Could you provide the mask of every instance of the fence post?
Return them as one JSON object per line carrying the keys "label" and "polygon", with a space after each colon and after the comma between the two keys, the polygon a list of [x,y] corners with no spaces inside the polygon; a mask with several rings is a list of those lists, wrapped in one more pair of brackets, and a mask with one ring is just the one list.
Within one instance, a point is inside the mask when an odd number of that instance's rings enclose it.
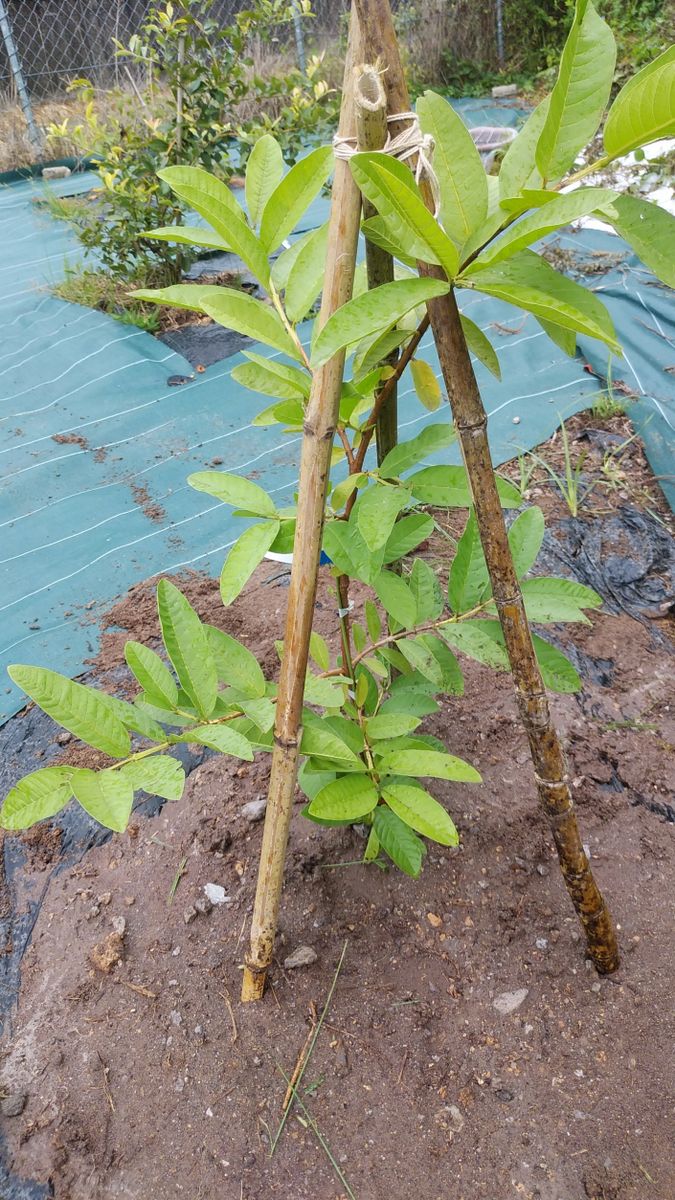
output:
{"label": "fence post", "polygon": [[43,146],[42,137],[36,124],[25,80],[13,35],[8,13],[4,1],[0,0],[0,28],[11,70],[14,79],[21,105],[27,124],[30,138],[37,152],[42,154]]}
{"label": "fence post", "polygon": [[306,59],[301,15],[296,1],[293,5],[293,20],[298,64],[303,74],[306,72]]}
{"label": "fence post", "polygon": [[496,0],[496,43],[498,64],[500,68],[504,67],[505,52],[504,47],[503,12],[503,0]]}

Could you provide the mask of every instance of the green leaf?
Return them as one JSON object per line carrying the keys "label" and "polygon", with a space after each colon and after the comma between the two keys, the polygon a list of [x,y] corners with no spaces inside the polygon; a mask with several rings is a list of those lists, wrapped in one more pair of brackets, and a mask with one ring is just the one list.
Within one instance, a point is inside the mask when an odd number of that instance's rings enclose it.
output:
{"label": "green leaf", "polygon": [[467,270],[467,276],[471,276],[485,267],[511,257],[517,252],[550,233],[561,228],[582,217],[598,211],[602,217],[605,209],[617,196],[617,192],[601,187],[582,187],[574,191],[560,195],[531,214],[512,225],[495,241],[485,248]]}
{"label": "green leaf", "polygon": [[488,190],[486,173],[478,151],[466,125],[444,98],[433,91],[426,91],[417,101],[416,109],[423,133],[432,135],[435,144],[433,162],[440,187],[441,197],[440,219],[445,230],[458,245],[463,246],[470,235],[486,219],[488,207]]}
{"label": "green leaf", "polygon": [[311,657],[321,671],[326,671],[330,669],[330,652],[327,644],[324,638],[316,631],[312,631],[310,637],[309,653]]}
{"label": "green leaf", "polygon": [[481,776],[471,765],[453,755],[432,750],[416,750],[397,750],[383,756],[378,765],[378,769],[382,774],[395,775],[408,775],[414,777],[426,777],[465,782],[481,782]]}
{"label": "green leaf", "polygon": [[369,777],[352,774],[340,777],[329,783],[319,791],[309,805],[309,816],[344,822],[357,821],[372,811],[378,803],[378,791]]}
{"label": "green leaf", "polygon": [[532,506],[517,515],[508,532],[508,538],[516,574],[520,578],[528,572],[535,562],[541,548],[545,532],[545,520],[542,510],[536,506]]}
{"label": "green leaf", "polygon": [[172,190],[203,218],[228,245],[230,249],[244,261],[258,281],[266,287],[269,280],[269,265],[265,248],[247,224],[243,211],[226,184],[201,168],[176,166],[165,168],[157,173],[159,178],[168,183]]}
{"label": "green leaf", "polygon": [[[675,217],[657,204],[626,194],[617,198],[610,206],[602,210],[601,217],[612,225],[618,234],[628,242],[642,261],[656,276],[670,287],[675,288]],[[675,92],[675,61],[673,65],[674,90]]]}
{"label": "green leaf", "polygon": [[325,224],[314,230],[297,255],[289,273],[286,285],[284,303],[286,313],[291,322],[295,324],[306,316],[322,290],[324,278],[329,225]]}
{"label": "green leaf", "polygon": [[361,191],[385,219],[388,227],[395,239],[407,248],[410,235],[422,244],[423,255],[417,255],[425,261],[439,264],[450,279],[454,278],[459,266],[459,255],[456,247],[427,208],[411,175],[412,187],[401,179],[399,165],[394,166],[392,158],[382,153],[355,154],[350,161],[352,172]]}
{"label": "green leaf", "polygon": [[357,764],[365,768],[364,764],[360,764],[358,756],[332,728],[326,724],[320,724],[314,722],[304,724],[300,749],[302,754],[317,759],[326,759],[344,764]]}
{"label": "green leaf", "polygon": [[394,781],[385,783],[382,790],[383,798],[400,820],[417,832],[444,846],[455,846],[459,844],[459,837],[453,822],[444,808],[427,792],[421,787],[408,783]]}
{"label": "green leaf", "polygon": [[158,706],[170,709],[176,706],[178,695],[178,689],[173,676],[160,657],[151,649],[136,641],[128,641],[125,646],[125,655],[126,661],[135,678],[150,700],[155,702]]}
{"label": "green leaf", "polygon": [[19,781],[10,791],[6,797],[0,811],[0,827],[10,830],[20,830],[28,828],[38,822],[53,816],[61,810],[73,795],[70,781],[71,769],[64,767],[47,767],[29,774]]}
{"label": "green leaf", "polygon": [[510,144],[500,166],[499,177],[500,195],[502,199],[517,196],[523,189],[537,187],[541,184],[541,175],[536,166],[535,155],[537,144],[546,120],[551,97],[546,96],[531,113],[516,137]]}
{"label": "green leaf", "polygon": [[339,707],[344,702],[344,690],[345,684],[340,685],[337,679],[323,679],[308,673],[306,679],[304,697],[307,703],[314,704],[329,708]]}
{"label": "green leaf", "polygon": [[[438,466],[425,468],[409,478],[407,482],[412,485],[412,496],[422,503],[442,507],[471,507],[472,499],[468,478],[464,466]],[[517,488],[508,481],[497,475],[496,480],[502,507],[518,507],[523,501]]]}
{"label": "green leaf", "polygon": [[383,558],[384,564],[399,560],[409,553],[433,533],[434,523],[431,517],[422,513],[414,513],[400,519],[396,524],[387,542]]}
{"label": "green leaf", "polygon": [[497,669],[510,670],[500,625],[497,620],[479,619],[472,619],[456,623],[450,623],[439,628],[438,632],[445,641],[474,660]]}
{"label": "green leaf", "polygon": [[363,221],[361,227],[364,237],[374,245],[384,250],[393,257],[411,268],[415,268],[418,260],[414,252],[420,248],[416,239],[409,236],[404,228],[396,221],[395,226],[398,237],[393,233],[385,217],[378,215]]}
{"label": "green leaf", "polygon": [[376,833],[374,827],[371,827],[363,858],[364,863],[376,862],[380,851],[380,843]]}
{"label": "green leaf", "polygon": [[497,379],[501,381],[501,369],[497,355],[491,343],[479,326],[462,314],[460,318],[465,339],[469,350]]}
{"label": "green leaf", "polygon": [[571,357],[574,357],[576,353],[576,333],[572,330],[566,329],[549,320],[541,318],[537,318],[539,324],[550,339],[566,354]]}
{"label": "green leaf", "polygon": [[[439,707],[431,695],[419,688],[405,690],[400,694],[392,694],[388,700],[382,705],[379,715],[383,716],[401,712],[406,715],[422,717],[437,712]],[[399,675],[398,680],[404,683],[407,678]],[[429,684],[425,682],[425,687],[432,688]]]}
{"label": "green leaf", "polygon": [[409,501],[410,493],[402,487],[374,486],[364,492],[360,498],[356,512],[358,529],[369,550],[374,553],[384,549],[399,514]]}
{"label": "green leaf", "polygon": [[117,832],[122,832],[126,829],[131,813],[133,802],[133,787],[131,781],[120,771],[96,771],[84,769],[72,770],[71,777],[72,791],[80,804],[90,816],[100,824]]}
{"label": "green leaf", "polygon": [[435,411],[440,407],[442,396],[440,385],[433,369],[429,363],[413,358],[410,363],[410,369],[416,394],[422,405],[429,411]]}
{"label": "green leaf", "polygon": [[340,351],[369,335],[388,328],[405,314],[427,300],[448,293],[449,285],[442,281],[423,278],[410,278],[389,283],[368,291],[344,304],[328,319],[316,338],[312,352],[311,361],[313,367],[319,367]]}
{"label": "green leaf", "polygon": [[552,92],[546,117],[536,150],[536,163],[544,181],[560,180],[572,165],[579,151],[591,141],[599,126],[609,98],[616,62],[616,47],[614,37],[609,27],[588,0],[577,0],[573,22],[562,53],[557,79]]}
{"label": "green leaf", "polygon": [[426,426],[417,436],[407,441],[398,443],[385,457],[379,468],[380,475],[385,478],[393,478],[398,477],[431,454],[447,447],[455,441],[456,435],[453,425],[447,421]]}
{"label": "green leaf", "polygon": [[281,526],[279,521],[269,521],[253,525],[243,532],[231,548],[222,569],[220,581],[220,593],[223,604],[227,607],[240,593],[255,569],[263,559],[279,532]]}
{"label": "green leaf", "polygon": [[212,724],[193,727],[183,736],[181,740],[199,743],[222,753],[247,761],[252,761],[254,756],[250,741],[244,735],[228,725],[221,725]]}
{"label": "green leaf", "polygon": [[400,736],[409,733],[420,725],[420,719],[412,715],[401,713],[385,713],[370,718],[366,723],[366,731],[369,741],[373,741]]}
{"label": "green leaf", "polygon": [[659,139],[675,136],[675,45],[670,47],[656,59],[644,67],[626,83],[615,99],[608,114],[604,129],[604,146],[607,154],[617,157]]}
{"label": "green leaf", "polygon": [[[248,351],[246,357],[251,361],[240,364],[232,370],[232,379],[255,392],[283,400],[296,401],[301,418],[303,413],[302,400],[309,394],[309,377],[298,368],[266,359]],[[261,423],[256,417],[255,423]]]}
{"label": "green leaf", "polygon": [[416,605],[416,617],[414,622],[418,625],[439,617],[443,609],[444,602],[440,583],[434,571],[429,564],[420,558],[416,558],[413,563],[412,571],[408,579],[409,588],[414,597]]}
{"label": "green leaf", "polygon": [[215,707],[217,691],[217,679],[216,668],[208,644],[205,628],[197,614],[185,596],[168,579],[161,579],[157,589],[157,603],[162,635],[168,656],[175,670],[181,685],[198,711],[208,718]]}
{"label": "green leaf", "polygon": [[396,865],[406,874],[416,879],[420,875],[424,852],[424,845],[416,835],[390,808],[380,805],[375,809],[373,828],[381,846]]}
{"label": "green leaf", "polygon": [[254,227],[259,226],[267,201],[283,177],[284,165],[281,147],[272,135],[266,133],[253,145],[246,168],[245,183],[245,193],[247,208],[251,222]]}
{"label": "green leaf", "polygon": [[506,301],[561,326],[603,341],[617,354],[621,355],[621,348],[617,340],[612,320],[606,308],[594,294],[552,268],[543,258],[530,250],[522,250],[511,258],[495,266],[484,268],[472,275],[468,281],[476,289]]}
{"label": "green leaf", "polygon": [[384,570],[374,579],[373,586],[375,591],[386,612],[405,628],[411,628],[415,623],[417,607],[415,598],[409,587],[400,576],[390,571]]}
{"label": "green leaf", "polygon": [[267,518],[277,518],[277,509],[270,497],[259,485],[243,476],[212,470],[193,473],[188,478],[187,483],[196,490],[206,493],[225,503],[244,510],[252,515]]}
{"label": "green leaf", "polygon": [[377,333],[359,343],[354,354],[353,367],[353,373],[354,381],[360,384],[376,366],[383,363],[391,354],[410,338],[410,331],[406,329],[394,328],[387,331],[383,334]]}
{"label": "green leaf", "polygon": [[129,733],[115,713],[110,698],[87,686],[79,684],[52,670],[26,665],[16,664],[8,667],[8,673],[13,681],[46,713],[64,728],[89,745],[113,757],[122,758],[128,755],[130,747]]}
{"label": "green leaf", "polygon": [[529,621],[545,623],[572,622],[590,623],[583,612],[583,608],[599,608],[603,602],[601,597],[591,589],[572,581],[558,578],[538,577],[522,581],[522,592]]}
{"label": "green leaf", "polygon": [[401,639],[397,643],[398,650],[412,667],[416,671],[432,684],[435,690],[441,690],[443,683],[443,674],[439,663],[427,645],[420,638]]}
{"label": "green leaf", "polygon": [[382,625],[378,610],[371,600],[367,599],[365,603],[365,615],[368,632],[372,642],[378,641],[382,632]]}
{"label": "green leaf", "polygon": [[149,715],[138,708],[136,704],[132,704],[115,697],[107,697],[115,714],[128,729],[138,732],[150,740],[159,743],[166,741],[166,731],[153,719]]}
{"label": "green leaf", "polygon": [[[315,236],[316,230],[310,229],[302,235],[298,235],[290,246],[279,254],[272,264],[271,273],[272,281],[278,292],[285,288],[291,271],[299,254],[307,243]],[[327,223],[324,223],[324,228],[327,228]]]}
{"label": "green leaf", "polygon": [[229,243],[220,235],[198,226],[176,225],[155,228],[142,235],[145,238],[173,243],[184,244],[227,252],[231,250]]}
{"label": "green leaf", "polygon": [[472,509],[457,547],[456,553],[450,569],[448,593],[450,606],[455,614],[466,613],[477,605],[490,592],[490,581],[486,562],[482,547],[475,513]]}
{"label": "green leaf", "polygon": [[161,797],[167,800],[177,800],[181,798],[185,783],[185,772],[180,762],[168,755],[158,755],[130,762],[120,769],[120,773],[129,781],[134,790],[141,790],[149,794]]}
{"label": "green leaf", "polygon": [[544,685],[553,692],[564,694],[572,693],[580,690],[582,686],[581,680],[575,668],[562,652],[534,633],[532,638],[538,663],[542,674]]}
{"label": "green leaf", "polygon": [[449,694],[462,695],[464,691],[464,682],[459,663],[450,649],[436,634],[428,633],[419,636],[417,640],[429,649],[441,668],[441,684],[443,691]]}
{"label": "green leaf", "polygon": [[323,546],[326,554],[340,571],[369,584],[381,568],[384,552],[370,552],[354,521],[347,522],[332,520],[325,524],[323,539]]}
{"label": "green leaf", "polygon": [[264,697],[266,690],[266,680],[257,658],[242,644],[224,631],[210,625],[205,625],[208,646],[214,661],[219,680],[235,688],[245,696],[253,698]]}
{"label": "green leaf", "polygon": [[328,179],[333,165],[332,147],[318,147],[294,164],[270,195],[265,207],[260,226],[260,238],[267,251],[272,252],[287,238]]}
{"label": "green leaf", "polygon": [[271,730],[274,724],[276,711],[275,707],[271,700],[265,697],[251,699],[238,693],[235,700],[244,713],[257,727],[261,732],[266,733]]}
{"label": "green leaf", "polygon": [[233,288],[208,285],[179,284],[161,289],[146,289],[133,291],[129,294],[145,302],[162,304],[203,313],[212,318],[216,323],[281,351],[302,362],[302,354],[274,309],[263,302]]}
{"label": "green leaf", "polygon": [[363,485],[367,481],[368,477],[365,473],[356,473],[345,478],[333,487],[331,494],[331,506],[335,512],[342,509],[353,492]]}

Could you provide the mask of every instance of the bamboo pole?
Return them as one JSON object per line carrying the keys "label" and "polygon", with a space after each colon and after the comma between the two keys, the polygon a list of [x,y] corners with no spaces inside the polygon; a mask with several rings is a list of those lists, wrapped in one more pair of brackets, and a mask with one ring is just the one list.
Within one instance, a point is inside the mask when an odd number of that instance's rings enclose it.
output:
{"label": "bamboo pole", "polygon": [[[463,333],[454,291],[427,304],[432,329],[474,500],[478,526],[513,677],[518,708],[528,738],[540,801],[550,822],[563,877],[587,939],[589,955],[600,973],[613,972],[619,966],[619,953],[612,919],[595,880],[581,840],[562,746],[553,723],[510,550],[487,438],[487,419]],[[390,114],[409,110],[409,99],[388,0],[354,0],[364,40],[386,66],[385,82]],[[438,275],[438,269],[420,264],[421,274]]]}
{"label": "bamboo pole", "polygon": [[[343,351],[315,372],[306,412],[301,456],[297,519],[278,695],[271,772],[249,949],[242,982],[242,1002],[258,1000],[263,996],[267,972],[271,963],[283,877],[283,868],[297,775],[303,698],[314,609],[325,506],[334,434],[337,422],[345,356]],[[351,297],[360,221],[361,201],[348,162],[337,160],[334,175],[324,289],[319,320],[320,325]],[[352,11],[339,127],[341,136],[354,137],[353,70],[359,59],[359,25]]]}
{"label": "bamboo pole", "polygon": [[[381,149],[385,144],[388,130],[387,115],[387,101],[379,70],[376,66],[361,65],[356,69],[355,88],[357,146],[360,151]],[[375,431],[378,466],[382,462],[391,449],[396,445],[398,425],[397,408],[397,393],[395,385],[390,391],[377,416]],[[366,264],[368,288],[372,289],[394,280],[394,258],[385,250],[366,239]],[[368,218],[377,214],[374,207],[369,201],[363,201],[364,218]],[[396,362],[398,355],[396,351],[386,361],[392,364]]]}

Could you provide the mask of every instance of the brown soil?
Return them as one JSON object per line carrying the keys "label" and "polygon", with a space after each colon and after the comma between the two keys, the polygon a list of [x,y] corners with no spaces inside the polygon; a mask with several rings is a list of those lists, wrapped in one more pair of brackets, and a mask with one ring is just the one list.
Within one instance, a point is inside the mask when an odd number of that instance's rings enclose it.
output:
{"label": "brown soil", "polygon": [[167,518],[166,510],[157,502],[152,499],[146,485],[138,485],[131,482],[130,487],[133,497],[134,503],[140,507],[147,518],[153,522],[160,523]]}
{"label": "brown soil", "polygon": [[[584,838],[619,927],[624,963],[615,977],[600,979],[584,960],[582,937],[559,875],[548,829],[541,815],[508,678],[466,662],[466,699],[449,698],[427,727],[482,770],[482,785],[432,784],[461,830],[460,851],[431,846],[420,881],[350,863],[364,851],[358,832],[320,829],[295,812],[291,829],[277,961],[262,1005],[239,1005],[240,969],[248,931],[262,827],[243,818],[242,804],[266,792],[268,759],[246,764],[215,757],[191,773],[183,799],[87,855],[81,866],[54,876],[45,858],[32,862],[47,891],[24,964],[21,998],[1,1074],[5,1091],[29,1093],[24,1112],[3,1122],[13,1171],[52,1184],[56,1200],[167,1200],[183,1196],[247,1200],[402,1200],[415,1193],[426,1200],[669,1200],[674,1191],[670,1015],[675,977],[672,952],[673,828],[660,815],[675,791],[675,692],[671,659],[638,621],[602,614],[570,634],[584,655],[615,663],[611,687],[589,682],[580,696],[554,697],[554,710],[566,743]],[[276,564],[264,564],[238,602],[223,611],[215,583],[193,572],[181,581],[199,613],[244,639],[270,675],[286,596]],[[317,1010],[321,1011],[345,942],[347,955],[299,1093],[345,1178],[339,1180],[304,1113],[292,1112],[273,1158],[269,1152],[286,1087]],[[153,591],[142,584],[109,614],[97,668],[105,678],[129,635],[149,641],[158,633]],[[124,917],[122,960],[106,974],[90,955],[118,933]],[[335,644],[334,599],[324,584],[317,600],[317,628]],[[207,913],[193,912],[206,883],[221,884],[230,900]],[[315,964],[289,971],[283,960],[302,944],[315,948]],[[520,1006],[504,1016],[500,996],[523,989]],[[552,490],[541,484],[545,508],[563,514]]]}
{"label": "brown soil", "polygon": [[89,449],[89,444],[87,440],[84,436],[72,433],[70,434],[58,434],[52,435],[51,441],[52,440],[59,444],[71,444],[80,446],[81,449],[85,450]]}

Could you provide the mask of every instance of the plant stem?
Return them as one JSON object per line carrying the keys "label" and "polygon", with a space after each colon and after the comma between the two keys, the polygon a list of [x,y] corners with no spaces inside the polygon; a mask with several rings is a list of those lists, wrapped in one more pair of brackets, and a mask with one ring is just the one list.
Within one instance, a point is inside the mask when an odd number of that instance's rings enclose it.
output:
{"label": "plant stem", "polygon": [[[372,151],[381,149],[386,144],[387,132],[387,102],[380,74],[375,66],[365,65],[357,67],[355,75],[355,104],[358,151]],[[391,449],[396,445],[398,425],[397,414],[397,391],[395,382],[388,392],[386,399],[379,407],[375,427],[378,466],[382,462]],[[394,263],[392,255],[366,239],[366,265],[368,286],[371,290],[394,280]],[[377,213],[371,202],[363,200],[364,217],[369,218]],[[392,365],[396,362],[398,355],[396,351],[385,360]]]}
{"label": "plant stem", "polygon": [[[549,704],[537,660],[510,549],[487,438],[487,419],[462,329],[455,295],[454,291],[427,304],[432,329],[473,496],[477,521],[513,676],[519,713],[528,737],[540,800],[549,819],[565,882],[585,932],[590,954],[599,972],[609,973],[619,966],[618,947],[611,917],[596,883],[580,837],[562,746],[550,715]],[[373,38],[387,70],[385,80],[391,112],[408,111],[409,97],[400,58],[388,0],[355,0],[364,39]],[[420,274],[438,277],[438,269],[420,263]]]}
{"label": "plant stem", "polygon": [[[301,459],[297,518],[283,654],[280,673],[270,781],[250,942],[242,984],[242,1001],[262,999],[268,967],[271,963],[283,877],[283,868],[297,774],[304,686],[317,587],[317,579],[332,447],[338,415],[345,356],[344,350],[314,373],[305,419]],[[330,217],[325,281],[319,325],[350,298],[353,284],[361,209],[360,196],[347,161],[336,162]],[[340,120],[341,135],[354,135],[353,65],[359,56],[359,26],[355,15],[351,17]]]}

